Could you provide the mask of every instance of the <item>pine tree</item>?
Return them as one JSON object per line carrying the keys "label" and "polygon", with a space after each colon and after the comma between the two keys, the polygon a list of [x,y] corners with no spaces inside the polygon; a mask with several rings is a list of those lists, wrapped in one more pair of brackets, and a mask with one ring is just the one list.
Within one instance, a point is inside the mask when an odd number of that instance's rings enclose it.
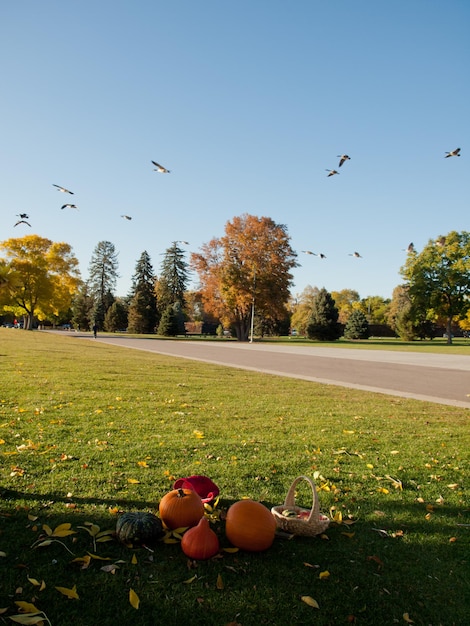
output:
{"label": "pine tree", "polygon": [[322,341],[336,341],[342,334],[341,326],[338,322],[339,313],[334,300],[329,292],[323,287],[318,293],[313,300],[313,306],[309,321],[307,328],[307,334],[310,339],[314,339]]}
{"label": "pine tree", "polygon": [[157,302],[155,291],[155,277],[149,254],[145,250],[136,265],[135,273],[133,279],[128,316],[128,331],[132,333],[146,334],[155,332],[158,319]]}
{"label": "pine tree", "polygon": [[106,313],[104,323],[104,330],[111,332],[115,332],[121,330],[126,329],[128,324],[127,320],[128,306],[122,299],[116,299],[114,303],[109,307]]}
{"label": "pine tree", "polygon": [[162,262],[160,277],[157,283],[156,291],[157,295],[159,309],[164,312],[168,306],[172,305],[176,302],[180,302],[183,309],[185,306],[185,294],[189,280],[189,267],[184,257],[185,252],[178,246],[178,242],[173,242],[172,246],[166,250],[164,258]]}
{"label": "pine tree", "polygon": [[117,255],[114,245],[110,242],[106,241],[102,241],[97,244],[94,250],[89,266],[89,273],[88,288],[89,294],[94,303],[93,317],[92,322],[97,324],[102,329],[106,312],[109,307],[114,301],[114,293],[116,286],[118,275],[118,264]]}
{"label": "pine tree", "polygon": [[368,339],[369,335],[369,324],[366,315],[359,309],[354,309],[350,315],[344,329],[344,337],[351,340],[362,339]]}
{"label": "pine tree", "polygon": [[179,331],[178,322],[174,307],[170,304],[164,311],[161,317],[158,327],[157,334],[163,336],[177,336]]}

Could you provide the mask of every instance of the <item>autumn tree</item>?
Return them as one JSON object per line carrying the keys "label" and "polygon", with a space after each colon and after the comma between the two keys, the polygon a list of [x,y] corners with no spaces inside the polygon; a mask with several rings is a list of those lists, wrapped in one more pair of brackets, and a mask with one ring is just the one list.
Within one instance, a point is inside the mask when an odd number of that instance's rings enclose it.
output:
{"label": "autumn tree", "polygon": [[301,294],[297,295],[295,299],[291,299],[290,305],[291,313],[291,328],[296,330],[299,335],[306,335],[315,297],[318,295],[319,291],[318,287],[312,287],[311,285],[307,285],[304,289]]}
{"label": "autumn tree", "polygon": [[238,340],[246,341],[250,333],[251,318],[254,308],[257,315],[269,320],[280,320],[285,317],[292,277],[290,270],[297,266],[295,253],[291,248],[286,226],[277,224],[270,218],[245,214],[227,223],[224,237],[215,238],[202,246],[201,253],[192,253],[191,263],[198,273],[201,285],[201,291],[205,307],[219,319],[226,328],[233,327]]}
{"label": "autumn tree", "polygon": [[452,324],[459,319],[464,319],[470,307],[470,232],[463,231],[459,233],[452,230],[447,236],[441,236],[436,240],[430,240],[420,253],[409,254],[404,265],[400,271],[406,282],[413,312],[416,318],[420,316],[432,321],[440,318],[444,320],[446,325],[447,343],[452,344]]}
{"label": "autumn tree", "polygon": [[93,301],[94,305],[92,316],[92,323],[96,323],[100,328],[103,328],[106,311],[113,303],[115,299],[114,294],[116,287],[118,275],[118,255],[113,244],[108,241],[100,241],[96,246],[92,255],[89,266],[88,292]]}
{"label": "autumn tree", "polygon": [[5,310],[11,311],[18,316],[23,315],[26,319],[25,328],[31,329],[35,318],[42,320],[52,317],[56,317],[70,308],[73,296],[80,284],[79,262],[73,254],[71,246],[66,243],[57,243],[33,234],[22,238],[13,238],[0,243],[0,249],[6,254],[2,260],[4,280],[0,289],[0,302]]}
{"label": "autumn tree", "polygon": [[132,333],[151,333],[155,332],[158,317],[157,308],[157,301],[155,293],[155,276],[149,255],[145,250],[136,264],[135,272],[132,279],[132,286],[130,296],[130,302],[128,314],[128,330]]}
{"label": "autumn tree", "polygon": [[338,321],[343,324],[346,324],[353,310],[357,309],[360,301],[360,296],[357,291],[350,289],[344,289],[340,291],[332,291],[331,295],[335,302],[335,305],[338,310],[339,316]]}
{"label": "autumn tree", "polygon": [[314,339],[322,341],[335,341],[342,335],[342,327],[338,321],[339,313],[334,300],[329,292],[323,287],[314,299],[313,303],[313,307],[307,328],[307,334],[310,339]]}

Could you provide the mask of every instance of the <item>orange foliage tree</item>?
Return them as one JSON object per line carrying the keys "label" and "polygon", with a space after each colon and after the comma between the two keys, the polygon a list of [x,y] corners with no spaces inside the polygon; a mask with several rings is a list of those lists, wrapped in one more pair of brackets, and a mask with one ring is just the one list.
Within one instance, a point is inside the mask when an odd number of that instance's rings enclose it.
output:
{"label": "orange foliage tree", "polygon": [[267,320],[284,319],[286,312],[286,304],[289,299],[289,291],[293,277],[289,270],[297,266],[296,253],[292,250],[286,226],[277,224],[270,218],[245,214],[226,223],[225,236],[213,239],[201,247],[201,252],[191,254],[191,265],[199,275],[202,296],[205,308],[219,319],[225,327],[234,327],[238,340],[245,341],[249,338],[252,312],[255,306],[257,314]]}

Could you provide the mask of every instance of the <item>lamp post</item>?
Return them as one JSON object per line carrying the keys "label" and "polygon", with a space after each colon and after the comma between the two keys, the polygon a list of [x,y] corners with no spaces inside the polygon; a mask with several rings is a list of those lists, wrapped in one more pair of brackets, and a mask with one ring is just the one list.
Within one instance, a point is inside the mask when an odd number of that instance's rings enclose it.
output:
{"label": "lamp post", "polygon": [[252,301],[251,312],[251,317],[250,334],[250,338],[249,343],[253,343],[254,322],[255,304],[255,298],[256,276],[256,271],[254,268],[253,285]]}

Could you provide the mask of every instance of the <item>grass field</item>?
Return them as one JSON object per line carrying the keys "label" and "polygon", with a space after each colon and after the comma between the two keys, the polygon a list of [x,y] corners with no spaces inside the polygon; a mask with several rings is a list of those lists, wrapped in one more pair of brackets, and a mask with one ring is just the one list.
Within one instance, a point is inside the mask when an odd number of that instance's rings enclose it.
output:
{"label": "grass field", "polygon": [[[74,342],[64,335],[0,329],[0,623],[34,606],[41,614],[22,615],[23,623],[49,623],[55,626],[166,625],[343,624],[402,624],[464,626],[470,622],[470,521],[468,486],[470,438],[468,410],[284,378],[121,349],[84,340]],[[179,545],[160,542],[151,550],[125,547],[114,540],[100,543],[90,533],[90,528],[114,529],[120,510],[157,510],[160,499],[178,477],[204,473],[220,485],[221,498],[216,511],[221,515],[213,524],[223,547],[231,547],[224,535],[223,513],[234,501],[248,496],[269,506],[282,503],[293,478],[303,474],[316,479],[322,510],[334,520],[322,538],[278,537],[266,553],[224,552],[207,562],[188,562]],[[309,508],[312,500],[305,482],[297,493],[297,502]],[[69,524],[73,534],[51,533],[61,524]],[[129,601],[130,589],[140,598],[138,610]],[[305,597],[315,599],[318,609],[305,602]]]}

